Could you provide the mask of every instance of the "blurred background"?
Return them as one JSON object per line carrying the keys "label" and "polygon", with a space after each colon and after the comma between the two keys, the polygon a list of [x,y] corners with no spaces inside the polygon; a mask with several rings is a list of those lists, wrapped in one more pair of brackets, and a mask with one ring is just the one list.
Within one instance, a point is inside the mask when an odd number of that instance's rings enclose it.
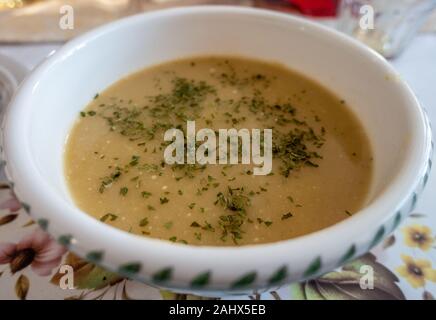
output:
{"label": "blurred background", "polygon": [[[0,43],[53,42],[63,42],[79,34],[97,26],[132,14],[171,7],[181,6],[215,4],[259,7],[304,16],[310,19],[326,24],[350,35],[364,42],[389,58],[395,57],[404,49],[418,31],[436,32],[436,15],[433,11],[436,7],[436,0],[0,0]],[[61,13],[67,14],[69,9],[64,6],[69,6],[74,9],[74,28],[59,28]],[[366,29],[361,27],[360,23],[371,25],[372,15],[375,28]]]}

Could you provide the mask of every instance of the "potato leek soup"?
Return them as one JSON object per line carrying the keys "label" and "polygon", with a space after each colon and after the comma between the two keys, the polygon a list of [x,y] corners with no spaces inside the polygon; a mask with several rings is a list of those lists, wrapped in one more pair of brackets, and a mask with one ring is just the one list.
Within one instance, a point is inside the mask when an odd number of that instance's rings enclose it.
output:
{"label": "potato leek soup", "polygon": [[[72,196],[79,208],[103,222],[128,232],[185,244],[222,246],[256,244],[289,239],[325,228],[351,216],[363,206],[369,189],[372,173],[372,154],[368,139],[360,124],[348,108],[347,103],[317,83],[278,64],[242,58],[216,56],[178,60],[151,67],[128,76],[98,94],[80,114],[67,139],[65,154],[65,174]],[[182,145],[194,144],[197,150],[212,137],[200,139],[198,133],[203,128],[211,128],[216,134],[216,149],[223,129],[252,132],[257,128],[261,133],[261,153],[265,154],[263,129],[272,129],[272,166],[267,175],[254,174],[254,169],[261,167],[258,163],[242,163],[240,150],[238,163],[224,163],[217,160],[215,164],[184,161],[190,152],[182,153],[182,162],[168,163],[163,156],[173,142],[165,139],[166,131],[177,129],[182,133]],[[189,141],[188,124],[194,122],[197,135],[195,141]]]}

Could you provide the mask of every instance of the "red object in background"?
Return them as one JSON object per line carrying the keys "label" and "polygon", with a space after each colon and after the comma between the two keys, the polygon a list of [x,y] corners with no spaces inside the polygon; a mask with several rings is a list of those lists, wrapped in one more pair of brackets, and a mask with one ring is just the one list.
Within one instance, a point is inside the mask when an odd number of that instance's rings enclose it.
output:
{"label": "red object in background", "polygon": [[289,3],[296,7],[302,14],[316,16],[320,17],[325,16],[336,16],[339,0],[285,0]]}

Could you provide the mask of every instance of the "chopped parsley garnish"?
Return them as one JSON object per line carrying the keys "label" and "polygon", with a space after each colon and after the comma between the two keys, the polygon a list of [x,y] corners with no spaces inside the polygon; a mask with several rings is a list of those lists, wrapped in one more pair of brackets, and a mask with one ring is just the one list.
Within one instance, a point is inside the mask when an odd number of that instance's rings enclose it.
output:
{"label": "chopped parsley garnish", "polygon": [[165,204],[169,202],[169,199],[166,197],[161,197],[160,200],[160,204]]}
{"label": "chopped parsley garnish", "polygon": [[228,187],[227,193],[218,192],[217,196],[217,200],[215,201],[215,205],[221,205],[226,211],[230,211],[230,214],[221,215],[219,218],[219,225],[221,229],[221,240],[225,241],[230,236],[235,243],[242,238],[243,231],[242,226],[247,219],[247,215],[246,211],[247,207],[251,205],[250,199],[246,194],[244,188],[233,188]]}
{"label": "chopped parsley garnish", "polygon": [[128,188],[127,187],[124,187],[120,188],[120,195],[125,196],[126,196],[128,192]]}
{"label": "chopped parsley garnish", "polygon": [[173,225],[173,222],[171,221],[169,221],[165,223],[164,226],[165,229],[171,229]]}
{"label": "chopped parsley garnish", "polygon": [[108,213],[106,214],[100,218],[100,221],[104,222],[108,220],[111,221],[113,221],[117,219],[118,217],[117,215],[110,213]]}
{"label": "chopped parsley garnish", "polygon": [[187,206],[191,209],[193,209],[195,207],[196,203],[191,203]]}
{"label": "chopped parsley garnish", "polygon": [[292,213],[290,212],[287,213],[282,215],[281,220],[285,220],[290,218],[293,217]]}
{"label": "chopped parsley garnish", "polygon": [[146,217],[142,219],[141,219],[139,223],[139,226],[142,227],[143,227],[149,224],[149,221],[147,217]]}
{"label": "chopped parsley garnish", "polygon": [[152,193],[146,191],[142,191],[141,193],[142,197],[146,199],[150,197],[152,194]]}

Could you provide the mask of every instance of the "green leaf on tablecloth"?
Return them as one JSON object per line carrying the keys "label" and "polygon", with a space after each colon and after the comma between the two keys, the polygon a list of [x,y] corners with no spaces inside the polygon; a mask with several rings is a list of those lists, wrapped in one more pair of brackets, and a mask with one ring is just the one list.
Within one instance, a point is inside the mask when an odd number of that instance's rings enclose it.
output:
{"label": "green leaf on tablecloth", "polygon": [[337,271],[339,272],[334,271],[336,272],[331,272],[324,275],[320,278],[318,279],[323,279],[321,280],[325,282],[340,283],[352,283],[354,284],[359,283],[360,279],[363,276],[360,273],[352,271]]}
{"label": "green leaf on tablecloth", "polygon": [[360,273],[361,267],[366,265],[370,266],[374,269],[374,273],[380,277],[387,280],[391,282],[398,282],[399,280],[396,275],[383,265],[376,261],[376,257],[373,254],[369,253],[359,258],[352,261],[343,266],[343,270],[348,271],[354,271]]}
{"label": "green leaf on tablecloth", "polygon": [[[328,300],[361,300],[372,299],[395,300],[401,300],[405,299],[404,295],[397,285],[398,279],[391,271],[376,261],[375,256],[368,254],[345,265],[341,270],[328,273],[319,278],[302,283],[291,285],[291,292],[294,299],[311,300],[327,299]],[[373,282],[374,288],[362,289],[360,284],[368,267],[371,267],[373,271]],[[367,269],[363,269],[364,265]]]}
{"label": "green leaf on tablecloth", "polygon": [[218,300],[219,298],[210,297],[206,297],[189,294],[180,294],[176,293],[166,290],[160,290],[160,293],[163,300]]}
{"label": "green leaf on tablecloth", "polygon": [[316,281],[307,281],[304,285],[304,289],[305,295],[307,300],[325,300],[325,298],[319,291],[317,287]]}
{"label": "green leaf on tablecloth", "polygon": [[291,295],[294,300],[307,300],[304,289],[304,283],[295,283],[290,285]]}
{"label": "green leaf on tablecloth", "polygon": [[184,299],[180,299],[180,296],[184,296],[186,295],[182,295],[172,292],[173,291],[164,290],[160,290],[160,293],[163,300],[186,300]]}
{"label": "green leaf on tablecloth", "polygon": [[29,290],[30,284],[29,280],[26,275],[22,274],[18,277],[18,278],[15,284],[15,292],[17,296],[20,300],[25,300],[27,296]]}
{"label": "green leaf on tablecloth", "polygon": [[[123,278],[119,275],[115,273],[107,271],[104,269],[86,261],[82,259],[71,253],[69,253],[64,263],[63,264],[69,265],[73,268],[74,272],[74,285],[76,289],[100,289],[109,285],[113,285],[121,281]],[[58,272],[52,277],[51,281],[53,284],[58,285],[60,280],[65,274]]]}

